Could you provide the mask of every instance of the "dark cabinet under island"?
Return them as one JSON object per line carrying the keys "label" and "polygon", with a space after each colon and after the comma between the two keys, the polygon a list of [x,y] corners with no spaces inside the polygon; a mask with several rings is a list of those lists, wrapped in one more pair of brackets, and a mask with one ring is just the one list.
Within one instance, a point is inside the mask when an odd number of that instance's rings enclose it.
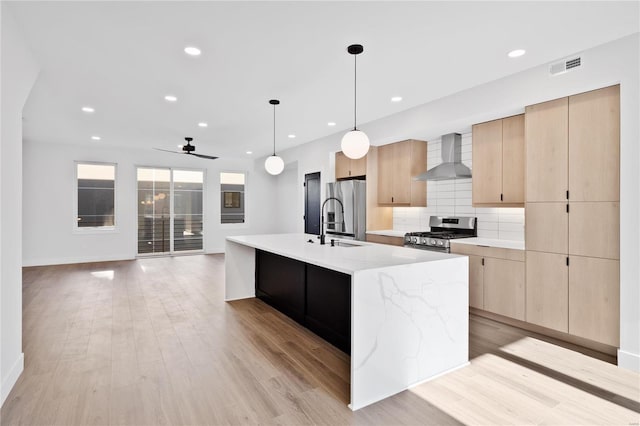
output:
{"label": "dark cabinet under island", "polygon": [[260,250],[256,250],[255,288],[256,296],[315,333],[346,353],[350,355],[351,333],[351,275],[345,274]]}

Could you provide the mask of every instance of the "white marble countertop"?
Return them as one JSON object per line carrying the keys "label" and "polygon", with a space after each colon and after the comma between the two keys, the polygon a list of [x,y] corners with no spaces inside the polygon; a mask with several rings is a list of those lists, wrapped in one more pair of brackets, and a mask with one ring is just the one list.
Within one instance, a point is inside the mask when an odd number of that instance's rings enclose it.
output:
{"label": "white marble countertop", "polygon": [[521,250],[525,250],[525,241],[519,241],[510,240],[494,239],[474,237],[472,238],[462,238],[450,241],[451,243],[460,244],[466,244],[510,249]]}
{"label": "white marble countertop", "polygon": [[[327,237],[325,245],[320,245],[316,235],[304,234],[265,234],[263,235],[229,236],[227,240],[301,261],[348,274],[358,271],[437,261],[460,257],[459,255],[441,253],[382,244],[368,243],[360,241],[342,240],[347,243],[360,245],[362,247],[350,247],[330,246],[331,237]],[[312,239],[313,243],[307,241]]]}
{"label": "white marble countertop", "polygon": [[404,236],[406,232],[405,231],[387,230],[373,230],[365,232],[368,234],[385,236],[396,237],[404,237]]}

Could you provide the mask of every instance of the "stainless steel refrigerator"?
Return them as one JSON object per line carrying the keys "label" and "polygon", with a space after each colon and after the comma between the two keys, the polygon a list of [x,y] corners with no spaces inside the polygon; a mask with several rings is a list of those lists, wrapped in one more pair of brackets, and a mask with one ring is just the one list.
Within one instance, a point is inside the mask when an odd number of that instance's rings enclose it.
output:
{"label": "stainless steel refrigerator", "polygon": [[342,213],[342,209],[339,203],[334,200],[329,200],[326,204],[324,213],[326,234],[341,237],[351,237],[363,241],[365,240],[366,222],[366,182],[363,180],[346,180],[327,184],[326,198],[335,197],[341,201],[344,209],[344,216]]}

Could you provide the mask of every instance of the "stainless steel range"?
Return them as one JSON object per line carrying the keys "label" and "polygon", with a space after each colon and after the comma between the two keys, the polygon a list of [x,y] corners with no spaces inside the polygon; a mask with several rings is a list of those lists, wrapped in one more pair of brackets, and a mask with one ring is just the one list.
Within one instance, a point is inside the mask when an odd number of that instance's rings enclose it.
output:
{"label": "stainless steel range", "polygon": [[404,246],[407,247],[450,253],[450,240],[460,238],[477,237],[477,218],[473,217],[443,216],[431,216],[429,224],[431,229],[431,232],[414,232],[406,233],[404,237]]}

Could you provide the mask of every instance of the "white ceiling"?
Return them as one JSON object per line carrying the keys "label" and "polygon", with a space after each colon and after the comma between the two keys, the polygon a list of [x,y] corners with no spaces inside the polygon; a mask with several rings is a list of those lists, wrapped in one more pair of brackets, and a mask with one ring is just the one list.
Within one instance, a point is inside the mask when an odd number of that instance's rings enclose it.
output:
{"label": "white ceiling", "polygon": [[[358,125],[557,59],[638,31],[638,2],[222,2],[47,2],[7,2],[42,70],[24,111],[25,138],[32,141],[174,149],[184,136],[193,136],[200,153],[231,157],[247,157],[244,151],[253,150],[253,157],[270,154],[273,130],[271,97],[282,100],[277,110],[277,151],[337,132],[342,133],[353,125],[353,57],[345,51],[348,44],[363,43],[365,50],[358,58]],[[199,46],[204,53],[199,58],[188,57],[182,50],[187,45]],[[523,47],[528,53],[519,59],[508,59],[506,52]],[[180,100],[173,105],[163,101],[166,94],[175,94]],[[82,105],[95,106],[96,112],[90,115],[80,112]],[[389,102],[397,94],[405,99],[399,103]],[[205,130],[196,126],[201,120],[210,124]],[[90,141],[92,134],[102,136],[101,142]],[[336,127],[327,127],[329,120],[337,123]],[[298,136],[289,140],[289,132]]]}

